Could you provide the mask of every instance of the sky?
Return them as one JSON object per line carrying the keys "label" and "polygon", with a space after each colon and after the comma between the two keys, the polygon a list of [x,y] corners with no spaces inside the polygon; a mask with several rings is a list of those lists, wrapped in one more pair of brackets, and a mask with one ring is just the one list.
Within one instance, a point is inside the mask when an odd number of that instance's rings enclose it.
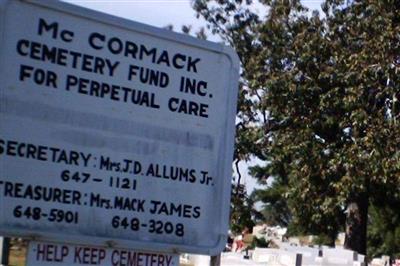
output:
{"label": "sky", "polygon": [[[169,24],[173,25],[178,32],[182,25],[192,25],[196,27],[204,26],[204,21],[196,19],[194,10],[190,7],[191,0],[64,0],[64,1],[120,17],[151,25],[158,27],[164,27]],[[321,0],[304,0],[301,2],[311,9],[320,9]]]}
{"label": "sky", "polygon": [[[192,0],[65,0],[63,1],[98,11],[142,23],[157,27],[164,27],[168,25],[174,25],[174,30],[180,32],[181,27],[184,25],[192,25],[194,29],[198,29],[205,25],[205,20],[197,19],[195,13],[190,4]],[[255,187],[259,187],[254,179],[248,175],[248,166],[260,163],[255,161],[252,161],[248,163],[240,163],[240,171],[242,175],[242,181],[246,186],[249,194]],[[321,10],[320,6],[323,0],[304,0],[301,2],[311,10]],[[256,11],[261,15],[262,10],[257,6],[255,6]],[[211,36],[210,40],[214,40]]]}

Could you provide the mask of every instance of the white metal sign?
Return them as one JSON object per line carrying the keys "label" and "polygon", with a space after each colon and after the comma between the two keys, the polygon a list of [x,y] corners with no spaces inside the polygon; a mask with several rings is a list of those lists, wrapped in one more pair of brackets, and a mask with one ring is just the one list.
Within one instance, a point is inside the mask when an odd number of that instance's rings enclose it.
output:
{"label": "white metal sign", "polygon": [[66,265],[70,266],[89,265],[114,266],[179,266],[179,255],[174,255],[130,250],[90,246],[74,245],[57,243],[30,241],[28,249],[27,266],[55,266]]}
{"label": "white metal sign", "polygon": [[228,226],[231,167],[238,74],[238,62],[236,54],[226,47],[55,1],[32,0],[28,1],[1,1],[0,68],[0,234],[25,236],[45,240],[62,240],[74,243],[100,245],[110,244],[121,247],[176,253],[181,252],[216,254],[224,247]]}

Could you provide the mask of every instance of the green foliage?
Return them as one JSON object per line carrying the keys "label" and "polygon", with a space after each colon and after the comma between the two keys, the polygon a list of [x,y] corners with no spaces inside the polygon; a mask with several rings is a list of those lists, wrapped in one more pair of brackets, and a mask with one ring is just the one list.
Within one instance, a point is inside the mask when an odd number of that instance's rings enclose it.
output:
{"label": "green foliage", "polygon": [[266,248],[270,247],[270,241],[268,241],[264,238],[260,238],[254,237],[252,242],[250,246],[249,245],[248,249],[253,249],[257,247],[262,248]]}
{"label": "green foliage", "polygon": [[370,217],[368,231],[368,253],[372,257],[379,257],[383,255],[389,254],[395,257],[400,257],[400,213],[399,211],[400,201],[387,200],[389,201],[379,203],[370,207]]}
{"label": "green foliage", "polygon": [[240,234],[246,229],[252,231],[252,228],[257,224],[255,223],[262,219],[262,215],[254,207],[254,196],[250,195],[250,196],[247,195],[245,186],[242,184],[236,185],[238,184],[232,184],[231,207],[231,218],[230,216],[231,224],[231,231],[235,234]]}
{"label": "green foliage", "polygon": [[264,189],[257,190],[254,192],[256,196],[259,201],[264,202],[262,213],[265,219],[270,226],[275,226],[279,225],[284,227],[288,226],[291,220],[291,213],[289,208],[287,204],[287,199],[285,195],[287,188],[284,184],[278,184],[276,180],[275,180],[272,185]]}
{"label": "green foliage", "polygon": [[[265,16],[256,15],[250,7],[252,1],[230,0],[194,0],[193,6],[199,15],[208,20],[208,28],[237,50],[242,65],[241,82],[239,100],[235,160],[248,160],[252,155],[266,162],[266,166],[253,168],[252,173],[263,183],[271,177],[275,178],[272,186],[265,191],[257,192],[260,199],[264,201],[266,215],[274,225],[288,223],[291,232],[300,232],[323,236],[327,242],[333,243],[339,230],[346,230],[346,246],[364,254],[368,203],[385,202],[388,195],[396,201],[400,200],[400,30],[400,1],[394,0],[328,0],[322,5],[324,17],[313,11],[311,16],[298,0],[261,0],[268,8]],[[381,223],[383,232],[392,232],[386,237],[377,237],[377,232],[370,231],[372,253],[384,252],[394,255],[397,251],[383,243],[389,243],[396,247],[397,230],[386,230],[390,223]],[[375,215],[390,216],[390,212],[375,208]],[[391,205],[390,209],[395,213],[400,213],[400,205]]]}
{"label": "green foliage", "polygon": [[332,241],[331,236],[323,235],[325,234],[321,234],[317,236],[315,237],[317,238],[313,239],[312,243],[315,245],[326,245],[331,246],[333,245]]}

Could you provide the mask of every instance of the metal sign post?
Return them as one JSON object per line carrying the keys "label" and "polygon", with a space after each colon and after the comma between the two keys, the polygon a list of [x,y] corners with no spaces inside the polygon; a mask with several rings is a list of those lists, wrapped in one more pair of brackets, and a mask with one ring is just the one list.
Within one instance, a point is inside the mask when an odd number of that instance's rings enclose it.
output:
{"label": "metal sign post", "polygon": [[10,243],[10,239],[5,237],[0,237],[0,266],[7,266],[9,263],[9,257]]}

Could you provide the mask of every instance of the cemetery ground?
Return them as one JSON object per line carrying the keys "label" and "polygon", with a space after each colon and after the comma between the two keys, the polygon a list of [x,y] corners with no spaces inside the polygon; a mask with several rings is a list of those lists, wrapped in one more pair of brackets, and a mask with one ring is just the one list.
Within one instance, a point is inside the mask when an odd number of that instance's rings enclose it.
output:
{"label": "cemetery ground", "polygon": [[9,266],[25,266],[26,264],[27,243],[26,241],[19,241],[16,239],[12,239],[11,243],[9,261]]}
{"label": "cemetery ground", "polygon": [[[390,265],[388,256],[383,256],[379,258],[370,259],[368,263],[364,263],[365,256],[343,248],[343,239],[339,236],[335,248],[324,246],[312,246],[312,236],[293,237],[285,238],[286,228],[275,227],[271,227],[264,225],[254,226],[252,233],[234,237],[232,245],[227,245],[226,250],[221,255],[221,266],[238,266],[247,265],[256,266],[260,265],[267,266],[367,266],[400,266],[400,261]],[[20,239],[12,238],[10,246],[10,254],[8,266],[22,266],[26,265],[26,261],[28,241]],[[181,254],[179,266],[206,266],[211,265],[209,256],[189,254]],[[268,243],[268,247],[255,247],[251,244],[255,238],[264,240]]]}

